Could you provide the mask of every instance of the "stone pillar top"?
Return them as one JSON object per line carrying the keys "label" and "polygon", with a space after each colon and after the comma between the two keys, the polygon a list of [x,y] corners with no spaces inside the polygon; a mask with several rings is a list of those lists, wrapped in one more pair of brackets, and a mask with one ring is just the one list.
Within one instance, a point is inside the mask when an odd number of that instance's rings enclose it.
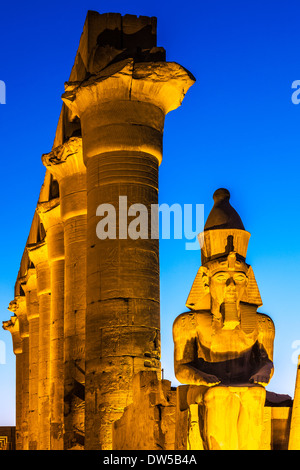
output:
{"label": "stone pillar top", "polygon": [[191,85],[195,82],[195,78],[185,68],[174,62],[145,62],[137,63],[131,58],[110,65],[83,82],[68,82],[65,86],[65,92],[62,96],[63,101],[71,110],[75,116],[81,117],[86,110],[95,104],[113,101],[141,101],[150,103],[158,107],[165,114],[179,107],[182,102],[184,97]]}
{"label": "stone pillar top", "polygon": [[26,275],[24,277],[20,278],[20,282],[23,290],[25,293],[36,288],[36,269],[34,268],[29,268],[27,271]]}
{"label": "stone pillar top", "polygon": [[12,336],[13,346],[13,350],[14,354],[20,354],[23,352],[21,335],[20,334],[19,324],[19,320],[17,316],[11,316],[10,320],[4,321],[3,324],[3,329],[10,332]]}
{"label": "stone pillar top", "polygon": [[39,202],[37,206],[37,210],[46,232],[47,243],[48,249],[48,260],[50,264],[55,261],[64,260],[65,256],[64,249],[63,221],[62,217],[61,210],[60,198],[56,198],[45,202]]}
{"label": "stone pillar top", "polygon": [[29,243],[26,247],[30,260],[33,262],[34,266],[36,266],[39,264],[48,260],[47,242],[45,238],[44,240],[38,243],[30,244]]}
{"label": "stone pillar top", "polygon": [[64,144],[60,145],[55,148],[49,153],[42,155],[42,161],[45,167],[57,178],[59,183],[64,177],[71,176],[78,173],[85,173],[86,168],[83,162],[82,151],[82,141],[81,137],[70,137]]}
{"label": "stone pillar top", "polygon": [[[21,281],[22,288],[25,293],[27,312],[27,317],[28,321],[32,320],[39,317],[39,312],[37,294],[37,274],[35,268],[30,268],[27,273]],[[35,303],[35,308],[32,307]]]}
{"label": "stone pillar top", "polygon": [[39,202],[37,205],[37,211],[40,217],[44,227],[46,231],[51,227],[55,225],[57,225],[61,223],[60,205],[60,201],[58,197],[49,201],[43,202]]}
{"label": "stone pillar top", "polygon": [[19,331],[18,325],[17,316],[13,315],[15,316],[11,316],[11,317],[9,320],[5,321],[3,321],[3,328],[8,331],[12,333],[12,332],[17,333],[15,332]]}
{"label": "stone pillar top", "polygon": [[23,314],[26,313],[26,301],[25,296],[16,296],[14,300],[12,300],[9,304],[8,310],[12,312],[16,315],[18,316]]}
{"label": "stone pillar top", "polygon": [[190,73],[176,63],[158,62],[151,62],[137,63],[130,58],[110,65],[88,79],[81,82],[69,82],[66,86],[66,92],[62,95],[62,99],[72,112],[74,117],[80,117],[83,142],[83,155],[84,163],[87,164],[89,157],[106,153],[130,151],[146,153],[156,157],[160,165],[162,158],[162,139],[165,115],[180,106],[187,91],[194,81]]}
{"label": "stone pillar top", "polygon": [[14,300],[12,300],[9,304],[8,310],[12,312],[18,318],[19,324],[19,328],[20,338],[24,338],[29,336],[29,327],[28,323],[27,314],[26,300],[25,296],[16,296]]}
{"label": "stone pillar top", "polygon": [[32,244],[27,244],[26,248],[29,258],[35,266],[37,274],[37,295],[39,296],[45,294],[51,294],[50,266],[50,262],[49,258],[47,238],[44,239],[44,240],[38,243]]}

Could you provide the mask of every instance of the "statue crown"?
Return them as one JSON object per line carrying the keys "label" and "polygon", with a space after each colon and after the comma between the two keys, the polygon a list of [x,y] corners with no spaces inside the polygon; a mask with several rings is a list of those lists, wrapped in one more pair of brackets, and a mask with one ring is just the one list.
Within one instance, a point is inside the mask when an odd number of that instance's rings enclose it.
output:
{"label": "statue crown", "polygon": [[238,269],[238,264],[248,277],[248,285],[242,301],[251,304],[257,305],[258,307],[262,305],[262,301],[252,268],[252,267],[246,264],[246,257],[250,233],[245,230],[243,223],[239,215],[229,202],[230,194],[228,190],[224,188],[217,189],[213,195],[214,201],[214,205],[207,219],[203,232],[198,235],[198,239],[201,247],[201,257],[202,265],[197,274],[186,303],[187,307],[194,310],[210,309],[210,301],[209,277],[220,268],[222,263],[230,270]]}
{"label": "statue crown", "polygon": [[239,215],[229,202],[230,194],[228,190],[224,188],[217,189],[213,195],[214,205],[207,219],[203,232],[198,235],[198,239],[201,247],[201,259],[203,265],[212,260],[218,258],[228,256],[230,252],[235,252],[245,260],[250,237],[250,233],[246,231]]}

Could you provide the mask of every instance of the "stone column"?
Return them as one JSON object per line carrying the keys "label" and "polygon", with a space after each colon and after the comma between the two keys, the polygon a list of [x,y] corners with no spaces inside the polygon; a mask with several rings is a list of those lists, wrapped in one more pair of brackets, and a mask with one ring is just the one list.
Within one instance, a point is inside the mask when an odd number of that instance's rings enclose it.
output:
{"label": "stone column", "polygon": [[51,296],[50,339],[50,403],[50,446],[51,450],[63,450],[64,416],[64,267],[64,230],[60,210],[59,197],[46,202],[39,203],[37,209],[46,232],[48,253],[48,258],[50,270]]}
{"label": "stone column", "polygon": [[50,450],[50,406],[49,402],[50,392],[50,326],[51,304],[51,287],[50,270],[48,260],[48,252],[46,239],[39,243],[32,245],[27,245],[28,252],[30,259],[33,263],[36,269],[37,279],[37,292],[39,307],[39,371],[38,394],[38,423],[39,431],[38,450]]}
{"label": "stone column", "polygon": [[23,372],[23,358],[22,339],[20,333],[20,324],[18,316],[12,316],[10,320],[3,322],[3,328],[11,333],[12,337],[13,349],[14,353],[16,356],[16,450],[23,450],[22,422],[22,403],[23,395],[22,391],[23,377],[22,370]]}
{"label": "stone column", "polygon": [[86,213],[87,209],[86,200],[86,169],[83,163],[81,138],[76,137],[70,139],[61,146],[55,148],[51,153],[43,155],[42,159],[44,164],[59,182],[61,214],[64,225],[65,267],[64,343],[64,392],[65,406],[64,449],[83,448],[84,442],[84,424],[85,344],[86,285]]}
{"label": "stone column", "polygon": [[21,386],[21,403],[22,403],[20,416],[21,420],[20,427],[20,431],[22,435],[22,450],[28,450],[28,425],[29,403],[29,332],[27,315],[26,302],[25,296],[17,296],[9,305],[9,310],[15,313],[19,322],[19,332],[22,343],[22,371],[20,372],[22,385]]}
{"label": "stone column", "polygon": [[[135,63],[133,59],[127,59],[106,68],[80,85],[69,83],[62,100],[81,121],[84,161],[87,168],[87,296],[86,343],[86,449],[110,449],[112,425],[132,399],[132,376],[142,370],[156,370],[160,376],[159,246],[157,236],[151,239],[151,234],[157,227],[151,227],[150,209],[152,204],[158,204],[158,167],[162,159],[162,140],[165,115],[180,105],[186,92],[194,80],[182,67],[174,63],[159,62]],[[105,215],[105,210],[116,211],[116,239],[108,238],[99,239],[96,230],[101,215]],[[127,207],[138,203],[130,209],[131,216],[137,215],[139,209],[147,228],[139,239],[132,224],[131,239],[127,233]],[[119,207],[120,197],[125,209]]]}
{"label": "stone column", "polygon": [[36,450],[38,446],[38,394],[39,372],[39,307],[37,293],[37,288],[36,273],[35,269],[28,269],[26,282],[22,286],[25,293],[26,301],[27,317],[29,325],[29,400],[28,423],[28,446],[29,450]]}
{"label": "stone column", "polygon": [[290,432],[288,450],[300,450],[300,354],[298,357],[297,371],[295,389],[293,404],[292,410],[291,425]]}

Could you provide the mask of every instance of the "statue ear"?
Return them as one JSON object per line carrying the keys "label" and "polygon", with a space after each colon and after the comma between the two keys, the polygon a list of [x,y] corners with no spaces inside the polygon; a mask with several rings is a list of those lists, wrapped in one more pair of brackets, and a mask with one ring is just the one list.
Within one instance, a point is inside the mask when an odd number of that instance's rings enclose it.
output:
{"label": "statue ear", "polygon": [[257,283],[254,274],[253,270],[251,266],[250,265],[247,274],[248,279],[247,286],[245,290],[245,292],[241,300],[246,303],[257,305],[258,308],[262,305],[262,301]]}
{"label": "statue ear", "polygon": [[211,302],[209,284],[209,272],[207,268],[202,265],[199,269],[191,289],[190,293],[186,302],[187,307],[193,310],[209,310],[211,306]]}

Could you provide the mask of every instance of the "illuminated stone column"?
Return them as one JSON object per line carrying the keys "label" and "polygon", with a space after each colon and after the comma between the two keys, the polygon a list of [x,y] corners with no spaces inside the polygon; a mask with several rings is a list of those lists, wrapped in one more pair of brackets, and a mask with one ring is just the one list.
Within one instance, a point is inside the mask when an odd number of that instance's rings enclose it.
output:
{"label": "illuminated stone column", "polygon": [[29,256],[36,269],[37,279],[37,292],[39,307],[39,370],[38,393],[38,425],[39,429],[38,450],[50,450],[50,405],[49,401],[50,393],[50,326],[51,304],[51,285],[50,270],[48,260],[48,252],[46,239],[41,242],[33,245],[27,246]]}
{"label": "illuminated stone column", "polygon": [[295,389],[293,404],[292,413],[290,433],[289,442],[289,447],[288,445],[289,450],[300,450],[300,354],[298,358],[297,371]]}
{"label": "illuminated stone column", "polygon": [[51,298],[50,335],[50,409],[50,446],[51,450],[63,450],[64,414],[64,271],[65,267],[64,258],[64,230],[60,210],[59,197],[46,202],[39,203],[37,209],[46,232],[48,253],[48,259],[50,270]]}
{"label": "illuminated stone column", "polygon": [[22,401],[23,395],[22,391],[23,377],[23,358],[22,339],[20,333],[20,327],[19,318],[16,316],[12,316],[10,320],[3,322],[3,328],[11,333],[12,337],[13,351],[16,356],[16,450],[23,450],[22,422]]}
{"label": "illuminated stone column", "polygon": [[[159,246],[157,237],[151,239],[150,205],[158,203],[158,167],[162,159],[162,140],[165,115],[180,105],[186,92],[194,80],[187,71],[176,63],[156,62],[135,63],[133,59],[128,59],[107,67],[80,85],[69,83],[63,96],[64,102],[81,121],[84,161],[87,168],[87,301],[86,336],[86,449],[110,449],[112,424],[122,413],[126,405],[130,404],[132,392],[132,377],[141,370],[155,370],[160,374]],[[142,204],[146,211],[147,227],[141,238],[127,236],[127,208],[133,204]],[[96,209],[103,204],[109,204],[116,212],[116,237],[100,239],[95,230],[106,208]],[[131,215],[137,216],[140,206],[133,206]],[[126,209],[119,208],[119,196],[123,196],[122,202]]]}
{"label": "illuminated stone column", "polygon": [[21,410],[20,415],[21,421],[19,429],[22,435],[22,450],[28,450],[28,425],[29,403],[29,332],[27,315],[26,302],[25,296],[17,296],[9,305],[9,310],[15,313],[18,318],[19,324],[19,332],[22,343],[22,371],[20,372],[21,382]]}
{"label": "illuminated stone column", "polygon": [[36,450],[38,445],[38,392],[39,370],[39,307],[37,293],[37,285],[35,269],[29,269],[28,272],[26,282],[22,286],[25,293],[26,301],[27,317],[29,325],[29,399],[28,422],[28,446],[29,450]]}
{"label": "illuminated stone column", "polygon": [[77,137],[70,139],[64,144],[54,149],[51,153],[44,155],[42,159],[44,164],[59,182],[61,214],[64,225],[65,267],[64,343],[64,387],[65,411],[64,434],[64,449],[83,448],[84,440],[84,409],[85,333],[86,292],[86,169],[83,163],[81,139]]}

